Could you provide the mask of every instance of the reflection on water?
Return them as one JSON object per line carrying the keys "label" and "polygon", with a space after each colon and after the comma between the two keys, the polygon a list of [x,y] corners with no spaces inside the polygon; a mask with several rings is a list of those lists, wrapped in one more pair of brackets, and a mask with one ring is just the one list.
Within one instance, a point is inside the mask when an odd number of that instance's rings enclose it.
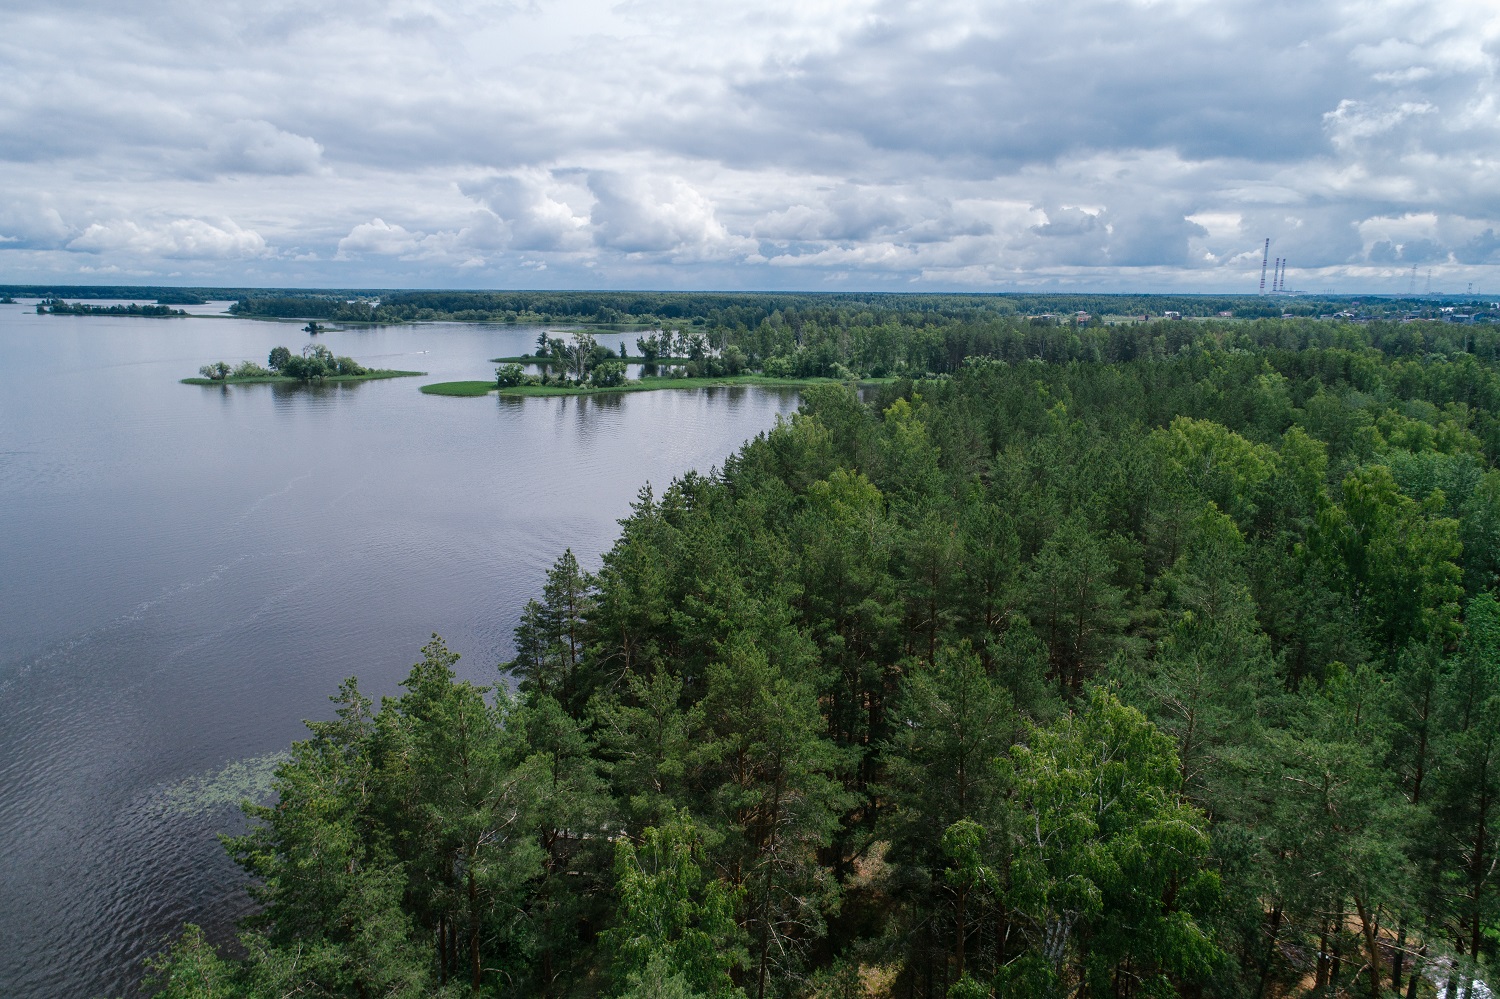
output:
{"label": "reflection on water", "polygon": [[419,384],[489,375],[488,358],[530,350],[536,330],[462,325],[375,328],[322,335],[334,352],[385,367],[428,371],[428,378],[320,386],[181,386],[176,381],[212,361],[264,360],[271,347],[305,342],[295,325],[237,320],[38,316],[22,306],[0,306],[0,997],[123,995],[137,978],[140,960],[187,919],[224,938],[244,907],[239,875],[214,838],[240,827],[233,801],[258,789],[305,717],[329,717],[328,695],[351,673],[371,695],[393,693],[431,631],[441,632],[464,657],[459,670],[479,683],[495,682],[518,611],[565,544],[595,565],[642,485],[713,465],[795,405],[795,394],[740,388],[533,399],[423,397]]}

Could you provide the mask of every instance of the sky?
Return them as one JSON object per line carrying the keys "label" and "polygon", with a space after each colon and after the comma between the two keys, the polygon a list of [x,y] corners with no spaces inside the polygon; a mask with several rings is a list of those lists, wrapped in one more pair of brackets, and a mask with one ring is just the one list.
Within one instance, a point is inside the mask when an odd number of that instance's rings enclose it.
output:
{"label": "sky", "polygon": [[1264,242],[1288,262],[1287,287],[1314,292],[1500,292],[1500,11],[1494,0],[989,0],[737,0],[533,0],[7,0],[0,8],[0,282],[364,287],[1256,292]]}

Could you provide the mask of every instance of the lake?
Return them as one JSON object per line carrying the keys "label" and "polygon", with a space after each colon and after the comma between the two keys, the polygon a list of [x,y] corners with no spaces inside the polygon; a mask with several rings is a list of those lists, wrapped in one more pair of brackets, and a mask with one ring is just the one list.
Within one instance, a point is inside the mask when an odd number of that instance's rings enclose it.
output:
{"label": "lake", "polygon": [[327,697],[352,673],[370,695],[394,694],[431,632],[462,653],[461,676],[494,684],[519,611],[566,545],[593,569],[642,486],[663,487],[690,468],[705,472],[796,405],[795,392],[733,388],[546,399],[452,398],[420,395],[421,383],[490,376],[489,358],[532,350],[537,327],[441,324],[330,332],[317,340],[370,366],[427,371],[427,377],[320,387],[179,385],[209,361],[263,360],[276,344],[298,349],[310,338],[292,325],[202,316],[183,319],[40,316],[26,303],[0,306],[0,997],[129,995],[142,962],[187,920],[226,940],[246,906],[241,877],[214,837],[241,827],[233,800],[303,730],[302,719],[331,716]]}

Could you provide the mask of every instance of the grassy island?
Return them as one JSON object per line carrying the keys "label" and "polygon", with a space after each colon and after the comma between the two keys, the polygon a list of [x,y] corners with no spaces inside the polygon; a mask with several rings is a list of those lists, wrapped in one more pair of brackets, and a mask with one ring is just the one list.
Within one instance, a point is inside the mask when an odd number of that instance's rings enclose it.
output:
{"label": "grassy island", "polygon": [[424,394],[461,397],[473,397],[482,396],[496,391],[497,386],[494,380],[468,380],[437,383],[421,386],[420,391]]}

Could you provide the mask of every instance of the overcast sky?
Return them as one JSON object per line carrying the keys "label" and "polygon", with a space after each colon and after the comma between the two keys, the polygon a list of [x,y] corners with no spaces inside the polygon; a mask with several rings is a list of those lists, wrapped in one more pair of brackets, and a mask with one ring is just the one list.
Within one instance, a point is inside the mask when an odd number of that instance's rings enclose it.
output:
{"label": "overcast sky", "polygon": [[1265,238],[1289,261],[1291,288],[1406,292],[1415,271],[1418,290],[1500,292],[1500,6],[1491,1],[931,0],[918,4],[852,0],[535,0],[7,0],[0,8],[0,281],[433,287],[1184,290],[1254,292]]}

